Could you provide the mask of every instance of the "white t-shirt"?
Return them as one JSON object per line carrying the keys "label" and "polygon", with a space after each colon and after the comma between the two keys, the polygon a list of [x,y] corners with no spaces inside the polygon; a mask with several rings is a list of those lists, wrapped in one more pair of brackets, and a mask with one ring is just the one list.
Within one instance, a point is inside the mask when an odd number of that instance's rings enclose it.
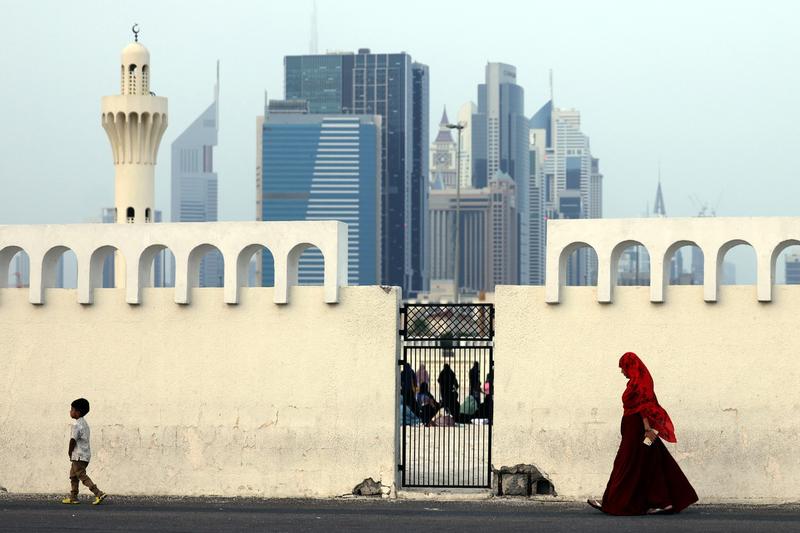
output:
{"label": "white t-shirt", "polygon": [[76,421],[72,428],[71,434],[71,438],[76,441],[76,445],[71,455],[70,459],[74,461],[84,461],[89,462],[91,457],[90,444],[90,429],[87,423],[83,417],[79,417]]}

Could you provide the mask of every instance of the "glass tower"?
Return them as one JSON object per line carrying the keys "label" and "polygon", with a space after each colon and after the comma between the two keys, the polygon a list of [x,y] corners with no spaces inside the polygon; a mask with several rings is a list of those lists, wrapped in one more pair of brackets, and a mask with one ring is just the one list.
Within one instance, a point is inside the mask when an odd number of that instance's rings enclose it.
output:
{"label": "glass tower", "polygon": [[[262,177],[258,191],[260,209],[258,219],[266,221],[315,220],[339,220],[348,224],[349,249],[348,282],[354,285],[374,285],[380,283],[381,240],[380,189],[381,117],[372,115],[308,114],[303,110],[291,111],[277,102],[271,102],[261,130],[261,153]],[[323,259],[318,249],[310,249],[301,256],[298,283],[303,284],[323,284]],[[261,284],[268,287],[274,285],[274,267],[271,257],[265,252],[262,260]],[[269,112],[282,106],[281,112]]]}
{"label": "glass tower", "polygon": [[[219,66],[217,64],[217,81],[214,92],[214,100],[204,112],[171,144],[171,159],[171,222],[202,222],[218,220],[218,177],[213,164],[213,149],[218,143],[218,122]],[[220,252],[212,251],[202,259],[200,269],[200,287],[221,287],[223,283],[223,260]]]}
{"label": "glass tower", "polygon": [[[425,155],[428,131],[428,70],[425,65],[414,63],[408,53],[374,54],[367,49],[360,49],[357,54],[345,53],[318,55],[288,56],[284,58],[286,99],[303,99],[308,101],[310,113],[336,113],[381,116],[381,248],[382,252],[380,283],[401,286],[406,296],[412,296],[426,287],[427,277],[424,252],[426,229],[427,159]],[[415,144],[415,134],[422,143]]]}
{"label": "glass tower", "polygon": [[514,180],[517,198],[516,205],[519,218],[519,268],[515,270],[520,278],[514,282],[529,283],[530,274],[529,255],[529,221],[530,211],[528,206],[529,180],[529,130],[528,119],[524,113],[524,89],[516,83],[516,67],[501,63],[487,63],[485,71],[485,83],[479,85],[477,111],[472,117],[472,178],[474,187],[486,187],[488,183],[498,172],[508,175]]}

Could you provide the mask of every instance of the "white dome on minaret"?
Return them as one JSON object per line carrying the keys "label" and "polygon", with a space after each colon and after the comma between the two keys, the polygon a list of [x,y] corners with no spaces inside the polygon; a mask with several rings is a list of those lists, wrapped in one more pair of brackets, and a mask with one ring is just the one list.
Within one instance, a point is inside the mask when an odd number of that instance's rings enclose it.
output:
{"label": "white dome on minaret", "polygon": [[148,95],[150,92],[149,86],[150,70],[150,54],[146,47],[137,41],[128,45],[122,50],[121,59],[121,94],[126,95]]}
{"label": "white dome on minaret", "polygon": [[149,52],[146,47],[137,41],[138,42],[128,44],[122,51],[121,57],[123,66],[132,63],[142,65],[149,64],[150,56]]}
{"label": "white dome on minaret", "polygon": [[[138,42],[138,29],[134,26],[135,42],[129,44],[122,50],[120,70],[121,82],[119,95],[102,97],[101,106],[101,121],[110,141],[115,169],[115,207],[117,223],[149,223],[154,221],[155,207],[155,167],[160,143],[168,124],[167,99],[153,94],[150,89],[151,74],[150,53],[144,45]],[[116,267],[117,288],[124,284],[124,264]]]}

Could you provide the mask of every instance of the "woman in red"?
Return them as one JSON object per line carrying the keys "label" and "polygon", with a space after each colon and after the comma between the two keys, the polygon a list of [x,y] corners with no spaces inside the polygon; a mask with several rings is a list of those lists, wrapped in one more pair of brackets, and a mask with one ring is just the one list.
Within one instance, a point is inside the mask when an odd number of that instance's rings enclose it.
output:
{"label": "woman in red", "polygon": [[622,372],[629,381],[622,397],[624,411],[621,423],[621,442],[602,501],[588,500],[591,506],[611,515],[635,515],[661,513],[677,513],[698,500],[697,494],[660,439],[676,443],[674,427],[667,413],[659,404],[655,394],[653,380],[647,368],[635,353],[627,352],[621,358],[619,364]]}

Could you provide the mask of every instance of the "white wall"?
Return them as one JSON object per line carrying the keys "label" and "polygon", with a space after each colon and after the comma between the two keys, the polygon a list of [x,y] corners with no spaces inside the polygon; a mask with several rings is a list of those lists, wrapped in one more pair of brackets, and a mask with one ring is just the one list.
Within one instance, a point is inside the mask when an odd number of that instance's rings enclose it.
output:
{"label": "white wall", "polygon": [[80,395],[90,399],[93,459],[88,472],[104,491],[114,494],[246,495],[269,497],[328,497],[347,493],[367,476],[391,485],[395,478],[395,424],[398,290],[386,293],[378,287],[340,288],[340,303],[333,305],[323,303],[324,287],[291,287],[291,304],[274,306],[272,288],[242,288],[240,305],[225,305],[222,289],[194,289],[191,305],[175,305],[172,289],[144,289],[144,306],[125,304],[125,289],[95,289],[94,305],[77,305],[75,291],[48,289],[46,305],[30,305],[26,289],[0,289],[0,454],[3,458],[0,483],[11,492],[64,492],[68,490],[69,403]]}
{"label": "white wall", "polygon": [[564,287],[559,305],[546,305],[544,287],[498,287],[496,294],[495,416],[493,462],[496,467],[533,462],[551,477],[558,494],[570,498],[599,497],[605,488],[619,441],[619,424],[622,413],[621,396],[627,382],[618,369],[618,359],[625,351],[636,351],[651,371],[660,403],[668,410],[675,425],[678,443],[668,447],[704,501],[797,501],[800,496],[800,370],[798,314],[800,307],[800,286],[775,286],[771,304],[756,301],[756,286],[723,286],[717,303],[704,303],[702,286],[668,286],[668,303],[650,304],[648,287],[616,287],[614,304],[597,304],[596,287]]}

